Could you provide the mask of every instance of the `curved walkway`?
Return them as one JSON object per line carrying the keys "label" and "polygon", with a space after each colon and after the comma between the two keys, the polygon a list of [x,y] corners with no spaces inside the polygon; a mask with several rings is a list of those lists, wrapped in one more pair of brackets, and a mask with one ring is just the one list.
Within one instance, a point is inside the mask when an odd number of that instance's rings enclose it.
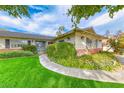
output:
{"label": "curved walkway", "polygon": [[124,83],[124,70],[121,70],[117,72],[111,72],[99,70],[86,70],[75,68],[66,67],[55,63],[50,61],[46,55],[42,55],[38,58],[40,58],[40,63],[46,68],[55,72],[69,76],[70,76],[82,79],[94,80],[107,82],[120,83]]}

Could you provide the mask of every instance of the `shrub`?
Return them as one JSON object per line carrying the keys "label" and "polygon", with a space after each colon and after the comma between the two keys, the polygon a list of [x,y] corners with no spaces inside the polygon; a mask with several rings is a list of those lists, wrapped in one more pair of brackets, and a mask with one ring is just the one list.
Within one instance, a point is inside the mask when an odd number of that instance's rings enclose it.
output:
{"label": "shrub", "polygon": [[121,66],[121,65],[113,54],[108,52],[99,52],[101,53],[97,53],[92,55],[86,55],[88,56],[84,55],[79,58],[79,61],[81,65],[82,63],[81,68],[93,69],[97,69],[110,71],[116,68]]}
{"label": "shrub", "polygon": [[33,56],[34,54],[32,52],[28,51],[12,51],[14,52],[10,51],[12,52],[0,53],[0,58],[9,58],[18,57],[29,56]]}
{"label": "shrub", "polygon": [[65,42],[62,42],[58,43],[52,44],[47,47],[47,51],[46,51],[49,58],[54,59],[64,59],[62,58],[66,59],[69,59],[77,57],[76,56],[76,51],[73,45],[73,44]]}
{"label": "shrub", "polygon": [[83,55],[78,58],[78,59],[82,61],[83,60],[85,62],[93,62],[93,59],[91,55]]}
{"label": "shrub", "polygon": [[22,48],[24,51],[30,51],[34,53],[35,54],[37,54],[37,49],[35,45],[23,45]]}
{"label": "shrub", "polygon": [[48,45],[47,51],[48,57],[53,61],[57,63],[65,66],[79,68],[84,69],[99,70],[103,70],[110,71],[114,70],[119,67],[121,67],[121,65],[113,54],[108,52],[101,52],[91,55],[83,55],[79,57],[76,57],[76,52],[72,44],[68,43],[55,43],[57,44],[53,44],[49,46]]}

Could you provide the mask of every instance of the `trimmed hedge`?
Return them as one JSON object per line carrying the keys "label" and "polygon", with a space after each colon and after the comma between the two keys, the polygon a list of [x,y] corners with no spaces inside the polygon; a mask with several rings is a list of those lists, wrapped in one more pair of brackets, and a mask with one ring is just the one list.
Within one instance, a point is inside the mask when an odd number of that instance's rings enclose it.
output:
{"label": "trimmed hedge", "polygon": [[24,51],[30,51],[34,53],[35,54],[37,54],[37,49],[35,45],[23,45],[22,48]]}
{"label": "trimmed hedge", "polygon": [[62,59],[62,58],[66,59],[71,58],[75,58],[76,56],[76,51],[73,45],[73,44],[65,42],[61,42],[53,44],[52,44],[48,46],[46,51],[49,58],[54,59]]}
{"label": "trimmed hedge", "polygon": [[28,51],[12,51],[10,52],[0,53],[0,58],[7,58],[20,57],[29,56],[33,56],[34,54],[32,52]]}

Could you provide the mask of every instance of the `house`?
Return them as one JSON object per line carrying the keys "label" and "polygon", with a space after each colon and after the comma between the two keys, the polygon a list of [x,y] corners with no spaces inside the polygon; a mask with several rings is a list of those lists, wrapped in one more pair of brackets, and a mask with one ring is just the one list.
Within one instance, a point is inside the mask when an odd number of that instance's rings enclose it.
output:
{"label": "house", "polygon": [[17,50],[21,49],[21,46],[25,44],[33,45],[37,45],[36,46],[39,52],[40,51],[44,51],[46,48],[48,44],[52,43],[52,41],[53,37],[40,35],[34,34],[21,33],[17,32],[12,32],[4,30],[0,30],[0,52],[15,50]]}
{"label": "house", "polygon": [[103,40],[107,38],[106,37],[96,34],[96,33],[92,27],[90,27],[88,28],[82,29],[78,28],[74,29],[69,32],[65,33],[61,35],[60,35],[53,40],[56,42],[69,42],[73,44],[74,44],[75,47],[77,51],[77,53],[79,56],[83,54],[94,53],[98,52],[103,50]]}
{"label": "house", "polygon": [[97,34],[96,33],[92,27],[88,27],[90,28],[80,29],[81,28],[72,29],[72,30],[68,32],[63,34],[56,37],[45,36],[41,35],[30,34],[22,33],[15,32],[5,31],[0,30],[0,50],[14,50],[21,49],[21,47],[23,44],[36,45],[39,52],[40,51],[44,51],[48,45],[54,42],[54,43],[61,42],[69,42],[73,44],[74,44],[75,47],[77,51],[78,56],[79,55],[91,53],[95,53],[99,51],[103,50],[103,43],[102,43],[104,39],[106,39],[105,37]]}

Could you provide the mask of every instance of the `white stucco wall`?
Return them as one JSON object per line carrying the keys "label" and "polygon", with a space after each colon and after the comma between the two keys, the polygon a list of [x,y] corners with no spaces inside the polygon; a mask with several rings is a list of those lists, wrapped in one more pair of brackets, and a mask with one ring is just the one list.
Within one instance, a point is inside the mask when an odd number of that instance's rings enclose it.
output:
{"label": "white stucco wall", "polygon": [[35,45],[35,40],[32,40],[31,44],[34,45]]}
{"label": "white stucco wall", "polygon": [[0,39],[0,49],[4,49],[5,47],[5,39]]}
{"label": "white stucco wall", "polygon": [[81,39],[81,36],[83,35],[77,34],[75,34],[75,48],[78,49],[85,49],[86,47],[86,38],[85,35],[83,39]]}
{"label": "white stucco wall", "polygon": [[102,48],[102,41],[99,41],[98,39],[97,44],[97,48]]}
{"label": "white stucco wall", "polygon": [[75,42],[74,43],[75,37],[73,36],[68,38],[71,38],[69,39],[67,38],[63,40],[66,42],[68,42],[74,44]]}
{"label": "white stucco wall", "polygon": [[[74,44],[76,49],[86,49],[87,46],[89,48],[87,49],[101,48],[102,48],[102,41],[101,41],[96,38],[92,36],[92,37],[84,35],[84,34],[79,33],[75,33],[75,35],[71,36],[70,34],[70,36],[63,38],[61,38],[55,42],[59,42],[60,40],[64,40],[64,42],[68,42]],[[88,38],[92,41],[91,46],[88,46],[86,42],[86,38]],[[70,39],[67,38],[69,37]],[[97,39],[97,44],[96,42]],[[81,38],[82,37],[84,38]]]}
{"label": "white stucco wall", "polygon": [[[90,36],[81,35],[80,33],[77,33],[75,34],[75,47],[76,49],[86,49],[86,45],[89,49],[94,49],[94,48],[102,48],[102,42],[98,40],[94,37],[94,38],[91,38]],[[88,46],[86,42],[86,38],[89,38],[92,41],[91,46]],[[82,36],[85,38],[81,39]],[[96,40],[97,40],[97,43],[96,43]],[[97,44],[97,45],[96,45]]]}
{"label": "white stucco wall", "polygon": [[[61,41],[59,40],[64,40],[64,42],[68,42],[74,44],[75,44],[75,36],[68,36],[70,37],[63,38],[56,41],[57,42]],[[68,38],[69,38],[69,39],[68,40]]]}

